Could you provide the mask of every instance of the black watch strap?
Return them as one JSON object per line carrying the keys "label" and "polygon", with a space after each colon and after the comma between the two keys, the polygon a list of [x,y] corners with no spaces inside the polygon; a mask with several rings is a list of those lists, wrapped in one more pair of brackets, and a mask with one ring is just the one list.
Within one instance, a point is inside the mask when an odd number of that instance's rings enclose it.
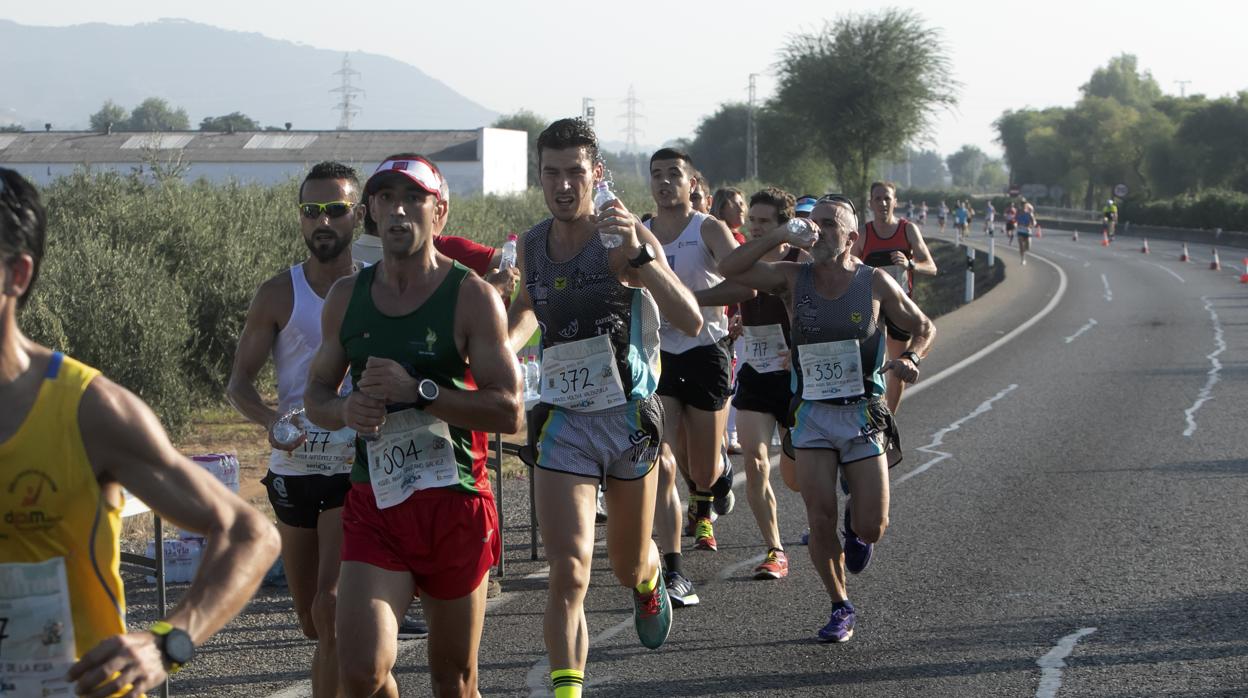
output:
{"label": "black watch strap", "polygon": [[905,351],[899,357],[909,359],[913,363],[916,368],[918,368],[921,362],[921,360],[917,353],[912,351]]}

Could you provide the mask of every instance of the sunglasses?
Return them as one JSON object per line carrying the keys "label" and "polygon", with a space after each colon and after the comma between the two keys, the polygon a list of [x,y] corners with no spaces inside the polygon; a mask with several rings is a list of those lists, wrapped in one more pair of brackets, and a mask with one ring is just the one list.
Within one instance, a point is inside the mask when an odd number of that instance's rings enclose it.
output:
{"label": "sunglasses", "polygon": [[349,213],[356,205],[355,203],[343,201],[335,201],[323,203],[314,202],[300,203],[299,209],[303,217],[310,220],[318,219],[322,215],[326,215],[331,219],[339,218]]}
{"label": "sunglasses", "polygon": [[847,205],[855,216],[857,215],[856,207],[852,199],[840,194],[826,194],[817,201],[823,203],[842,203]]}

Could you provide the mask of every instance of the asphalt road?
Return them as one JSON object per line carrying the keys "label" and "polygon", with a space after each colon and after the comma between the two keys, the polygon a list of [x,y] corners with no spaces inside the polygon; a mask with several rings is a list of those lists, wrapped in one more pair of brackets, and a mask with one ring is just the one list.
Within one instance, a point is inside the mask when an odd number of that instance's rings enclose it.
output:
{"label": "asphalt road", "polygon": [[[996,247],[1007,265],[1007,280],[982,299],[941,319],[936,348],[923,366],[926,383],[908,395],[899,416],[906,459],[894,469],[891,525],[870,568],[848,582],[859,620],[853,641],[830,647],[812,639],[829,614],[829,601],[797,540],[805,527],[802,501],[773,476],[792,572],[784,581],[754,581],[749,572],[765,550],[739,487],[738,510],[717,522],[718,553],[700,552],[686,539],[686,573],[696,582],[703,604],[677,611],[672,637],[658,652],[641,648],[632,627],[630,595],[615,586],[600,546],[586,603],[591,641],[586,694],[597,696],[901,696],[1248,696],[1248,362],[1248,285],[1239,284],[1240,260],[1224,257],[1222,273],[1208,270],[1208,249],[1193,250],[1195,262],[1180,264],[1178,244],[1152,240],[1147,256],[1129,239],[1105,249],[1089,236],[1077,243],[1055,229],[1034,244],[1035,259],[1022,268],[1012,247]],[[264,589],[245,614],[220,633],[173,682],[175,696],[310,696],[306,680],[312,645],[299,635],[283,589]],[[545,600],[545,562],[528,560],[526,486],[513,481],[506,501],[508,566],[501,596],[491,602],[480,656],[482,695],[550,695],[540,624]],[[424,641],[402,642],[396,672],[404,696],[429,695]],[[132,625],[151,620],[150,588],[129,576]]]}

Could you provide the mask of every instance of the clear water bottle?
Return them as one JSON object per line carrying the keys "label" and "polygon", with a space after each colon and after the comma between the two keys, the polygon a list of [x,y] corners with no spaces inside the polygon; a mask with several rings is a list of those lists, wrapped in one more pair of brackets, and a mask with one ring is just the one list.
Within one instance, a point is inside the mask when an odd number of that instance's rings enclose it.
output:
{"label": "clear water bottle", "polygon": [[526,378],[525,382],[526,386],[526,400],[530,400],[535,401],[540,400],[541,392],[541,369],[536,357],[530,353],[525,366]]}
{"label": "clear water bottle", "polygon": [[[612,192],[609,182],[603,180],[595,184],[594,191],[594,203],[595,211],[600,213],[613,201],[617,200],[618,197]],[[617,234],[605,233],[600,233],[601,244],[606,248],[611,249],[619,247],[623,244],[623,236]]]}
{"label": "clear water bottle", "polygon": [[498,270],[502,271],[516,266],[517,244],[517,235],[513,233],[508,235],[505,243],[502,248]]}
{"label": "clear water bottle", "polygon": [[817,242],[819,234],[813,223],[805,219],[794,217],[786,225],[786,230],[790,237],[790,241],[797,246],[807,250]]}
{"label": "clear water bottle", "polygon": [[304,408],[300,407],[285,413],[274,425],[272,431],[274,440],[289,450],[298,446],[300,439],[306,436],[307,422]]}

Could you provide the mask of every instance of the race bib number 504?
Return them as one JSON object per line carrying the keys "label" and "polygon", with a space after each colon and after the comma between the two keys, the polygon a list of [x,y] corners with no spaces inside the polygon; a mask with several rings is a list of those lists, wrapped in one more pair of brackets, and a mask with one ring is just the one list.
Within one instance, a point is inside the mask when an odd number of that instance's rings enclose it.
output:
{"label": "race bib number 504", "polygon": [[367,451],[370,480],[379,509],[389,508],[404,501],[417,490],[449,486],[455,484],[458,471],[448,425],[418,409],[410,408],[387,415],[379,437],[368,443]]}

